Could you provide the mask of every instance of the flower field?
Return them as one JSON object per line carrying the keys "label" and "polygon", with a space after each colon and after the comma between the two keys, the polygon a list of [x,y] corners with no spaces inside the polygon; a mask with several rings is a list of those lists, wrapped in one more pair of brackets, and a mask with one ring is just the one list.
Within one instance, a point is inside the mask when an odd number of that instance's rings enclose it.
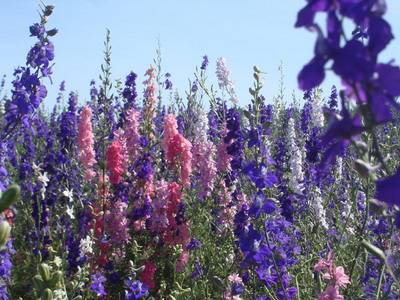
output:
{"label": "flower field", "polygon": [[[16,68],[8,91],[5,77],[0,86],[0,300],[17,299],[164,299],[285,300],[400,299],[400,118],[398,97],[400,93],[400,69],[394,61],[380,62],[379,55],[394,38],[390,24],[385,20],[386,6],[384,0],[309,0],[293,22],[301,30],[307,29],[317,37],[313,57],[299,72],[298,83],[305,96],[301,99],[287,98],[281,92],[274,100],[263,97],[264,73],[254,66],[254,84],[249,90],[248,104],[240,105],[227,60],[221,57],[212,63],[205,54],[200,60],[184,96],[174,91],[171,74],[161,72],[160,58],[142,72],[147,80],[138,82],[136,73],[128,70],[124,80],[112,79],[111,33],[107,31],[99,80],[90,82],[90,99],[85,99],[74,92],[67,91],[68,83],[52,81],[56,50],[52,41],[58,31],[47,26],[55,7],[41,4],[40,19],[29,28],[33,46],[27,50],[26,65]],[[334,73],[343,83],[327,91],[320,88],[327,72]],[[59,93],[53,108],[44,106],[50,84],[59,84]]]}

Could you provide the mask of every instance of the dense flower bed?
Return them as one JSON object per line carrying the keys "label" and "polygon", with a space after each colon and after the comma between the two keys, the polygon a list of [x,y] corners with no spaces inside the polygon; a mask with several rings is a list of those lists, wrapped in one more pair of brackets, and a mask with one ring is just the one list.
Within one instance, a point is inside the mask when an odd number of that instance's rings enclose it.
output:
{"label": "dense flower bed", "polygon": [[[159,60],[145,72],[146,79],[141,86],[134,72],[130,72],[122,82],[112,80],[110,35],[108,31],[99,83],[90,83],[90,99],[80,99],[77,92],[66,93],[66,84],[62,81],[55,107],[48,113],[41,104],[47,95],[46,85],[51,82],[54,48],[51,40],[58,30],[46,28],[54,6],[42,6],[41,20],[30,27],[30,34],[36,41],[28,53],[26,65],[15,70],[11,92],[0,99],[0,247],[0,299],[287,299],[400,299],[400,231],[399,203],[400,181],[398,140],[400,135],[397,97],[400,93],[400,70],[393,62],[379,63],[378,55],[393,38],[389,24],[383,18],[386,8],[383,0],[310,0],[299,13],[296,25],[317,32],[315,55],[299,74],[299,86],[305,90],[303,99],[286,99],[283,92],[271,101],[262,97],[263,72],[254,66],[254,86],[249,89],[250,104],[240,108],[232,76],[223,57],[217,60],[215,74],[218,86],[213,88],[208,79],[212,74],[207,55],[196,70],[184,98],[173,87],[173,76],[160,73]],[[343,80],[344,88],[324,92],[318,86],[330,69]],[[315,21],[317,12],[328,17],[325,31]],[[356,29],[348,34],[342,25],[344,20],[352,21]]]}

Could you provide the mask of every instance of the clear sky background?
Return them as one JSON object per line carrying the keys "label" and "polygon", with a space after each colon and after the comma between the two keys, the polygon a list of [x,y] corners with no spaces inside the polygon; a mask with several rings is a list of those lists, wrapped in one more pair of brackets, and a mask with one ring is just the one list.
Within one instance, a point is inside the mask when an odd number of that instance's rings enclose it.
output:
{"label": "clear sky background", "polygon": [[[53,80],[55,84],[50,87],[46,105],[50,107],[54,103],[60,81],[65,80],[67,89],[78,91],[82,102],[89,98],[89,83],[91,79],[97,79],[99,74],[106,27],[111,30],[113,52],[112,57],[113,79],[124,78],[131,70],[139,75],[138,92],[142,91],[145,70],[154,58],[158,38],[161,43],[163,71],[171,73],[174,86],[182,94],[188,83],[188,78],[193,78],[195,67],[200,65],[204,54],[210,56],[209,78],[215,79],[215,60],[221,56],[225,57],[231,72],[241,104],[249,103],[248,87],[253,83],[252,66],[256,65],[266,72],[264,94],[269,102],[278,93],[279,81],[278,68],[282,60],[284,68],[286,94],[289,101],[293,90],[299,97],[302,93],[297,90],[297,74],[301,68],[312,56],[315,35],[303,29],[294,29],[294,24],[298,10],[304,5],[305,1],[297,0],[249,0],[245,1],[233,0],[86,0],[50,0],[46,4],[54,4],[56,8],[50,20],[49,29],[53,26],[58,28],[59,32],[53,40],[55,45],[56,55]],[[25,64],[26,54],[35,40],[29,36],[29,26],[38,20],[38,0],[1,0],[0,21],[0,74],[7,74],[9,90],[13,68]],[[396,37],[400,38],[400,0],[387,0],[389,12],[387,16]],[[386,61],[392,58],[399,58],[400,50],[400,39],[396,39],[385,52],[382,59]],[[335,79],[331,75],[322,87],[329,90]]]}

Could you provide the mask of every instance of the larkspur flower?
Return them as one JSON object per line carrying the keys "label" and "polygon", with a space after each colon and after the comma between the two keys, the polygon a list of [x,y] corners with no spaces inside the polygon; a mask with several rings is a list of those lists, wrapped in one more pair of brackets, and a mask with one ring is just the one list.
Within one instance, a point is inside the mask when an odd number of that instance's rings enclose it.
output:
{"label": "larkspur flower", "polygon": [[90,107],[87,106],[83,108],[80,114],[80,118],[78,128],[78,139],[79,159],[82,164],[84,168],[85,176],[86,180],[89,180],[95,176],[96,174],[92,169],[96,162],[94,148],[94,138],[91,119],[92,117],[92,111]]}
{"label": "larkspur flower", "polygon": [[113,141],[109,146],[107,149],[106,155],[107,161],[107,169],[109,170],[110,174],[110,182],[116,185],[120,183],[121,182],[124,169],[123,168],[123,157],[122,146],[120,142],[118,141]]}
{"label": "larkspur flower", "polygon": [[204,54],[203,59],[200,69],[204,71],[206,70],[209,62],[208,57],[209,56],[205,55]]}
{"label": "larkspur flower", "polygon": [[132,281],[134,280],[128,279],[124,282],[126,288],[125,295],[125,299],[128,300],[135,300],[143,298],[148,296],[148,290],[147,286],[140,281],[138,280]]}
{"label": "larkspur flower", "polygon": [[189,186],[189,178],[191,174],[192,170],[192,145],[183,135],[178,132],[177,128],[178,128],[176,119],[174,115],[169,114],[165,116],[164,123],[164,136],[162,141],[162,145],[166,158],[167,162],[174,167],[178,168],[180,172],[180,178],[183,186]]}
{"label": "larkspur flower", "polygon": [[98,272],[92,275],[91,276],[91,285],[90,287],[93,292],[99,297],[106,296],[107,294],[104,287],[104,283],[106,282],[106,278],[100,273]]}
{"label": "larkspur flower", "polygon": [[237,104],[239,100],[237,96],[235,91],[234,86],[229,69],[228,69],[224,58],[222,57],[221,57],[217,59],[216,75],[218,80],[219,87],[227,92],[230,97],[230,101],[235,104]]}

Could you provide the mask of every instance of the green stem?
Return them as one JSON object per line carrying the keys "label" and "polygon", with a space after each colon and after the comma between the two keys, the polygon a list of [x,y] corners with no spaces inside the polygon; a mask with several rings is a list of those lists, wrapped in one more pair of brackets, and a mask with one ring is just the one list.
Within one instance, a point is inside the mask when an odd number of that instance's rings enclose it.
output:
{"label": "green stem", "polygon": [[380,299],[380,295],[381,287],[383,281],[385,266],[385,264],[382,264],[379,280],[377,290],[375,297],[376,300],[379,300]]}

